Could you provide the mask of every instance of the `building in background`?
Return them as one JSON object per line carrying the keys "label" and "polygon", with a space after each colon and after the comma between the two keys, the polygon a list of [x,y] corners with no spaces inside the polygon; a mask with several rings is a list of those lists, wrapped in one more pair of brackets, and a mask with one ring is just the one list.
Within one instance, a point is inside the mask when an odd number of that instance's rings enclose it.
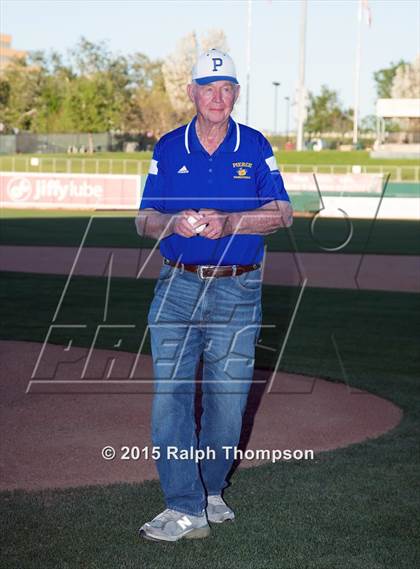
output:
{"label": "building in background", "polygon": [[26,51],[13,49],[11,46],[12,40],[12,36],[4,34],[0,34],[0,72],[9,64],[14,60],[26,57],[27,53]]}
{"label": "building in background", "polygon": [[[379,98],[377,102],[376,117],[377,115],[377,135],[373,150],[369,155],[373,158],[409,158],[418,159],[420,156],[420,98]],[[392,132],[386,125],[398,128]]]}

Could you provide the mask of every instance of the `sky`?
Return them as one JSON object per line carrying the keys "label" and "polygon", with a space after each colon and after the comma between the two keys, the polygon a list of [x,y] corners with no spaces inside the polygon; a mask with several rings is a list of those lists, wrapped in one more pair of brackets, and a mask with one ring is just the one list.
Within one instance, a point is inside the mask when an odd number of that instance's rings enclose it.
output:
{"label": "sky", "polygon": [[[227,37],[230,53],[236,64],[239,79],[243,90],[234,116],[238,120],[245,123],[245,100],[248,6],[248,0],[70,0],[1,0],[0,5],[0,31],[12,35],[12,48],[27,50],[55,50],[65,54],[67,50],[75,46],[82,35],[92,42],[106,41],[110,50],[116,54],[144,53],[151,58],[164,58],[173,53],[180,39],[194,30],[199,37],[211,29],[223,29]],[[273,80],[281,83],[277,90],[278,104],[278,131],[286,130],[287,112],[286,97],[295,98],[299,71],[300,20],[301,0],[252,0],[251,68],[249,125],[260,130],[269,131],[274,129],[274,107],[275,91]],[[308,90],[317,94],[323,84],[337,91],[346,108],[354,105],[354,74],[357,32],[357,0],[308,0],[306,50],[305,83]],[[369,0],[372,20],[370,28],[365,21],[362,28],[362,54],[360,76],[360,113],[362,117],[375,112],[376,95],[373,72],[401,59],[411,62],[420,51],[420,0]],[[290,109],[289,128],[295,128],[295,113],[293,105]]]}

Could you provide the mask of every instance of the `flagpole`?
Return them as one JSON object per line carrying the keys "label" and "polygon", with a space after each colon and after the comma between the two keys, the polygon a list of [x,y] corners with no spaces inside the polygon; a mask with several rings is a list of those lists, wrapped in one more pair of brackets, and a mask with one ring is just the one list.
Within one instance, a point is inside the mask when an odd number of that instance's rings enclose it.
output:
{"label": "flagpole", "polygon": [[305,101],[305,61],[306,39],[306,28],[307,6],[307,0],[301,0],[301,14],[300,37],[300,47],[299,70],[298,102],[298,114],[297,137],[296,149],[299,151],[303,150],[304,129]]}
{"label": "flagpole", "polygon": [[251,56],[251,45],[252,15],[252,0],[248,0],[248,16],[247,39],[247,58],[246,81],[246,116],[245,123],[249,126],[249,115],[250,93],[250,78]]}
{"label": "flagpole", "polygon": [[356,53],[354,85],[354,105],[353,128],[353,145],[356,145],[358,141],[358,125],[360,97],[360,73],[361,53],[362,31],[362,0],[359,0],[358,5],[358,21],[357,38]]}

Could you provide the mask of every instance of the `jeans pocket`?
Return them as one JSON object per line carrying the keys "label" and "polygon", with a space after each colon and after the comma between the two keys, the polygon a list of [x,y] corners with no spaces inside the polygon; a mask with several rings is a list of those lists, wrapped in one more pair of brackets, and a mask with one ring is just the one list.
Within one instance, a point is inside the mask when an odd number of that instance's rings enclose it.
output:
{"label": "jeans pocket", "polygon": [[238,276],[233,276],[231,277],[239,288],[244,291],[256,292],[261,290],[262,269],[260,268],[254,270],[243,273]]}
{"label": "jeans pocket", "polygon": [[171,281],[171,277],[173,276],[173,272],[178,269],[172,266],[164,264],[162,266],[154,287],[154,294],[157,295],[162,293],[162,290],[165,290],[167,286]]}
{"label": "jeans pocket", "polygon": [[160,270],[159,276],[158,277],[158,281],[165,281],[170,279],[172,275],[174,270],[178,270],[176,268],[170,265],[164,264],[163,264]]}

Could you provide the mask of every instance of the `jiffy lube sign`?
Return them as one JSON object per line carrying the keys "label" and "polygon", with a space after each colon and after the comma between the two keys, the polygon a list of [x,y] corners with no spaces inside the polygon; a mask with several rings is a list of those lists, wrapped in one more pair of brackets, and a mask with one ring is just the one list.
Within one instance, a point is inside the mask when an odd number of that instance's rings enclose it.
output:
{"label": "jiffy lube sign", "polygon": [[0,199],[2,207],[30,208],[107,209],[125,209],[138,208],[140,200],[141,181],[140,176],[126,175],[95,175],[73,174],[51,174],[4,172],[0,176]]}

